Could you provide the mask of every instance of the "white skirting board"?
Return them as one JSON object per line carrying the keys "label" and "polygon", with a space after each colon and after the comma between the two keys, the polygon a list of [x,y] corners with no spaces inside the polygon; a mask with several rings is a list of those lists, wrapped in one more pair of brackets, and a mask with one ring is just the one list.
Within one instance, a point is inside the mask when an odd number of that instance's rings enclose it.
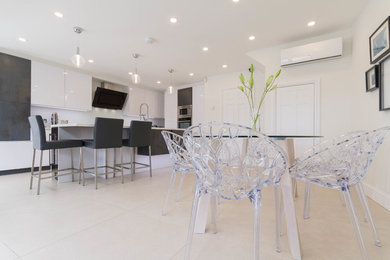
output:
{"label": "white skirting board", "polygon": [[386,209],[390,211],[390,195],[387,194],[382,191],[379,190],[371,185],[368,184],[363,182],[364,187],[366,195],[376,202],[382,206]]}

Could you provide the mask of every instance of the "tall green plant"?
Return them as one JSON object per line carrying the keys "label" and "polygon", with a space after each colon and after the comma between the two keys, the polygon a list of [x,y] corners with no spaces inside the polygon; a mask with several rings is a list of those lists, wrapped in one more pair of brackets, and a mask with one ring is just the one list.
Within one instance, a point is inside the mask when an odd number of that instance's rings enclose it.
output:
{"label": "tall green plant", "polygon": [[260,109],[267,94],[275,89],[278,85],[274,84],[276,80],[279,76],[281,72],[280,68],[275,75],[271,75],[267,78],[265,87],[258,104],[256,103],[254,89],[254,85],[253,70],[254,72],[253,64],[251,64],[250,71],[250,78],[246,81],[244,76],[241,72],[240,79],[242,86],[238,86],[239,90],[244,93],[247,98],[250,110],[251,124],[252,129],[257,130],[257,125],[259,118]]}

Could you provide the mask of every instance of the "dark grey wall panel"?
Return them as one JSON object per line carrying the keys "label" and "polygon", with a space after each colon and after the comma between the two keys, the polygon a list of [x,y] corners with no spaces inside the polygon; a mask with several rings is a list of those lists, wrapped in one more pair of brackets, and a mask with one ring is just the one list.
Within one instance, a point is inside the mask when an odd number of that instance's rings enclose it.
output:
{"label": "dark grey wall panel", "polygon": [[0,133],[0,141],[19,141],[30,140],[30,130],[27,117],[30,116],[31,98],[31,61],[10,55],[0,53]]}

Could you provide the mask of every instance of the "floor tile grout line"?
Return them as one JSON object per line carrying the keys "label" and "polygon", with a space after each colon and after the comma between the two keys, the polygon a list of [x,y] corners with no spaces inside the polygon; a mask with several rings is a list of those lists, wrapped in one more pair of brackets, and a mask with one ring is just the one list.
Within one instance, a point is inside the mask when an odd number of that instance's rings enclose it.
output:
{"label": "floor tile grout line", "polygon": [[11,248],[3,241],[0,241],[1,245],[2,244],[8,249],[17,257],[19,258],[20,256]]}

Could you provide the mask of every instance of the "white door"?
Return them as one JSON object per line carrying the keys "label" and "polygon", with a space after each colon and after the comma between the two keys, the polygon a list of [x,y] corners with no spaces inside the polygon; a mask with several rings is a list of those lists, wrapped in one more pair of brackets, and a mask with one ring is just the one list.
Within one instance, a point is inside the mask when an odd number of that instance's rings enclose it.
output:
{"label": "white door", "polygon": [[[311,82],[307,83],[289,84],[278,87],[276,91],[276,133],[282,135],[319,135],[319,97],[318,84],[315,82]],[[305,138],[301,139],[298,138],[294,140],[295,146],[295,156],[299,156],[307,149],[314,145],[316,139]]]}
{"label": "white door", "polygon": [[249,106],[246,98],[241,92],[241,91],[236,88],[234,89],[228,89],[223,91],[222,100],[222,118],[223,122],[238,124],[250,127],[250,123]]}

